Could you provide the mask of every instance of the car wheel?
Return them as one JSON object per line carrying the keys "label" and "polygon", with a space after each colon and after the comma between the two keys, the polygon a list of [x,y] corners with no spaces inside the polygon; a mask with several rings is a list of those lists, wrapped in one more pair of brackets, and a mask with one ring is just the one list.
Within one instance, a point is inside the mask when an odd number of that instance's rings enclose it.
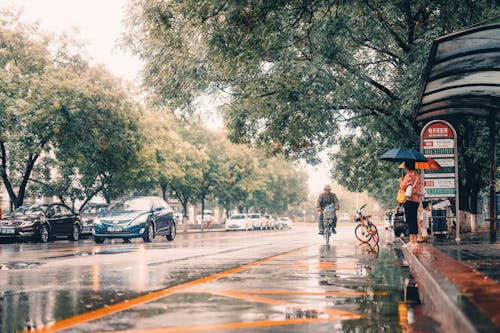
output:
{"label": "car wheel", "polygon": [[131,239],[129,238],[123,238],[123,242],[126,243],[130,243],[131,241]]}
{"label": "car wheel", "polygon": [[102,244],[104,242],[105,238],[103,237],[94,237],[94,239],[95,243],[100,244]]}
{"label": "car wheel", "polygon": [[166,237],[168,241],[173,241],[175,239],[176,235],[176,227],[175,223],[172,223],[171,226],[170,232]]}
{"label": "car wheel", "polygon": [[154,238],[154,231],[153,226],[150,222],[148,225],[147,223],[146,229],[143,235],[143,238],[144,242],[152,242]]}
{"label": "car wheel", "polygon": [[44,225],[41,226],[39,232],[39,240],[43,243],[47,243],[49,240],[50,235],[49,232],[48,226],[44,224]]}
{"label": "car wheel", "polygon": [[78,241],[80,237],[80,229],[78,224],[74,224],[73,227],[72,232],[69,237],[72,241]]}

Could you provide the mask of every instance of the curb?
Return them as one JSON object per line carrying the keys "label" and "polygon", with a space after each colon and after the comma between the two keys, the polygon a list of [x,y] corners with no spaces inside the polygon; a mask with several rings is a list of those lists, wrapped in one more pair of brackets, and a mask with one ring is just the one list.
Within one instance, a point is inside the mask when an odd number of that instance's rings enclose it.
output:
{"label": "curb", "polygon": [[430,307],[433,315],[440,323],[445,331],[473,333],[479,333],[471,322],[429,271],[423,265],[412,252],[409,248],[402,247],[403,254],[409,265],[411,271],[418,284],[420,292],[426,302]]}

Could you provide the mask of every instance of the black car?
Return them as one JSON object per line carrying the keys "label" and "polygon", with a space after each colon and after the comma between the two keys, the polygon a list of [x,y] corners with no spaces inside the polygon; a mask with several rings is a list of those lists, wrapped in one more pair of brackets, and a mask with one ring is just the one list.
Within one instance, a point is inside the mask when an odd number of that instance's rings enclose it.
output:
{"label": "black car", "polygon": [[151,196],[137,196],[122,199],[112,203],[94,219],[93,228],[94,226],[93,236],[96,243],[103,243],[106,238],[120,238],[127,242],[132,238],[143,238],[144,242],[151,242],[155,236],[161,235],[166,236],[167,240],[173,241],[176,235],[176,226],[172,209],[162,198]]}
{"label": "black car", "polygon": [[33,238],[43,242],[48,242],[51,238],[60,236],[69,238],[74,241],[78,240],[81,232],[82,224],[78,216],[71,211],[67,206],[59,203],[41,204],[20,207],[0,221],[0,238]]}

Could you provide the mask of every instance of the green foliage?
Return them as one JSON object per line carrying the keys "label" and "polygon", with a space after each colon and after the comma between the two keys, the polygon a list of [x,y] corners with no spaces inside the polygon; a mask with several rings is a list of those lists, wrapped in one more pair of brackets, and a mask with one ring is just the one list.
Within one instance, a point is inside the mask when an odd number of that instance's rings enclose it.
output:
{"label": "green foliage", "polygon": [[83,200],[84,204],[100,191],[109,199],[123,193],[129,188],[134,175],[133,168],[136,164],[136,153],[139,149],[141,141],[137,131],[137,106],[129,100],[128,95],[120,82],[100,68],[92,68],[71,50],[78,52],[78,44],[69,36],[49,36],[39,31],[37,27],[20,24],[16,13],[4,11],[0,23],[0,132],[1,163],[0,174],[9,194],[10,199],[16,207],[22,205],[29,184],[37,184],[30,187],[33,194],[57,195],[63,202]]}
{"label": "green foliage", "polygon": [[[339,182],[353,190],[362,186],[384,201],[393,195],[394,189],[389,190],[387,178],[396,174],[375,161],[385,149],[396,147],[418,148],[419,124],[415,123],[414,107],[418,97],[422,77],[433,38],[471,25],[498,13],[498,3],[493,0],[454,2],[446,0],[307,1],[295,0],[271,1],[195,1],[169,2],[149,0],[133,0],[130,6],[130,30],[123,42],[146,61],[145,84],[150,88],[155,102],[190,111],[189,104],[201,94],[217,89],[227,94],[230,99],[223,111],[230,138],[235,142],[262,147],[269,153],[316,162],[317,153],[325,147],[339,145],[341,152],[333,156],[334,165],[340,169],[332,171]],[[342,138],[344,131],[363,135],[352,135],[350,140]],[[467,183],[473,181],[466,172]],[[376,144],[366,144],[373,139]],[[468,145],[465,150],[475,149]]]}

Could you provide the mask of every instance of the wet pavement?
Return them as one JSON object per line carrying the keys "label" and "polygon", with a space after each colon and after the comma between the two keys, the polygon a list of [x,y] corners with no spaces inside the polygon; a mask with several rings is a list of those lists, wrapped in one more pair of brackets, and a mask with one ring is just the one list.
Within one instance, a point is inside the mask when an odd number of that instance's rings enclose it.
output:
{"label": "wet pavement", "polygon": [[500,313],[498,307],[500,296],[499,278],[500,274],[500,244],[489,244],[489,232],[461,234],[461,240],[458,244],[453,237],[447,238],[436,238],[428,243],[419,245],[415,247],[404,247],[404,254],[409,262],[416,279],[422,290],[422,297],[429,308],[434,310],[434,317],[441,322],[441,326],[448,331],[473,332],[500,332]]}
{"label": "wet pavement", "polygon": [[428,316],[428,310],[419,303],[419,293],[404,261],[400,245],[389,233],[382,233],[380,244],[360,244],[354,240],[353,225],[340,226],[329,247],[324,245],[314,226],[298,226],[286,231],[218,232],[179,235],[173,243],[160,238],[147,245],[137,240],[127,245],[118,241],[95,245],[90,239],[74,243],[62,240],[47,244],[27,243],[0,244],[0,333],[29,331],[40,332],[327,332],[437,332],[441,327]]}

